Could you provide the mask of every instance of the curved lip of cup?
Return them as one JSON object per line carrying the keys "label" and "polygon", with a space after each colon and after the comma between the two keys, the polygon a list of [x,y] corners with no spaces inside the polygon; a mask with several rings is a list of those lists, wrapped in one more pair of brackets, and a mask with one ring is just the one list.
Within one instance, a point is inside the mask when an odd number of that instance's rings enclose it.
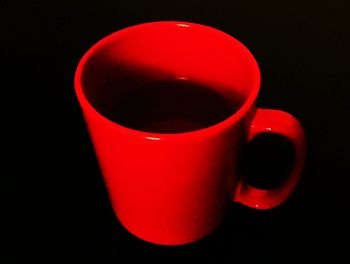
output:
{"label": "curved lip of cup", "polygon": [[[230,35],[222,31],[202,24],[177,21],[157,21],[155,22],[150,22],[139,24],[122,29],[108,35],[100,40],[91,47],[88,50],[81,59],[77,67],[74,78],[75,91],[81,105],[97,118],[103,119],[106,122],[122,131],[126,132],[126,133],[151,140],[163,140],[184,138],[190,138],[209,135],[219,132],[241,119],[251,108],[255,102],[260,88],[260,81],[261,79],[259,67],[254,57],[248,49],[239,41]],[[200,27],[206,30],[219,32],[234,40],[239,44],[246,54],[247,58],[252,63],[255,70],[251,78],[254,79],[252,90],[242,106],[229,117],[211,126],[192,131],[176,133],[160,133],[146,132],[126,127],[112,121],[101,114],[92,106],[84,94],[82,84],[81,85],[82,74],[86,63],[89,58],[99,47],[104,45],[110,38],[116,34],[120,35],[125,33],[138,27],[149,25],[150,24],[166,24],[184,27]]]}

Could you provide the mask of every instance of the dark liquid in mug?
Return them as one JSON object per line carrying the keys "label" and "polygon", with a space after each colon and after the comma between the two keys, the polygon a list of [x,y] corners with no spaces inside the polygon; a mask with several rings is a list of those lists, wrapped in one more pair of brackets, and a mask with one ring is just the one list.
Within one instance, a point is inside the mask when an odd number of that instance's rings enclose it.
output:
{"label": "dark liquid in mug", "polygon": [[123,126],[141,131],[157,133],[177,133],[193,131],[211,126],[227,118],[235,112],[238,108],[238,104],[217,93],[214,89],[185,80],[171,80],[163,81],[151,82],[135,88],[119,99],[112,112],[108,118]]}

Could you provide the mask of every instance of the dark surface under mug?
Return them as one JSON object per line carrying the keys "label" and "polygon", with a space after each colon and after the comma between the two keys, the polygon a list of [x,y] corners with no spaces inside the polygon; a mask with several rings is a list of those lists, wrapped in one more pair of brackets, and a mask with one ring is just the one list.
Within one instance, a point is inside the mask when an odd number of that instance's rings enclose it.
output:
{"label": "dark surface under mug", "polygon": [[[29,261],[95,263],[179,263],[191,260],[197,263],[302,263],[306,261],[327,261],[331,263],[340,263],[349,258],[346,240],[349,178],[347,174],[349,161],[349,129],[348,116],[349,80],[348,63],[350,40],[348,22],[349,1],[308,1],[301,4],[291,1],[285,3],[256,1],[252,6],[252,1],[101,1],[95,3],[77,0],[68,2],[62,1],[53,5],[46,1],[3,1],[0,9],[2,24],[2,56],[3,66],[1,81],[4,91],[3,102],[7,109],[3,116],[6,125],[1,130],[6,134],[3,138],[6,155],[0,184],[3,201],[0,232],[2,241],[0,262],[5,263]],[[207,24],[221,29],[239,38],[249,46],[257,58],[262,70],[263,87],[256,105],[285,109],[299,117],[307,129],[309,142],[308,155],[304,176],[295,192],[284,204],[273,210],[258,211],[231,202],[226,220],[216,232],[202,240],[192,244],[175,247],[164,247],[144,242],[127,232],[119,223],[110,205],[107,193],[72,87],[72,74],[81,55],[94,42],[113,31],[131,25],[160,19],[180,19]],[[248,168],[250,181],[260,188],[271,188],[286,176],[287,165],[292,162],[292,154],[282,155],[278,153],[292,152],[292,148],[271,135],[256,138],[247,152],[248,164],[256,164]]]}

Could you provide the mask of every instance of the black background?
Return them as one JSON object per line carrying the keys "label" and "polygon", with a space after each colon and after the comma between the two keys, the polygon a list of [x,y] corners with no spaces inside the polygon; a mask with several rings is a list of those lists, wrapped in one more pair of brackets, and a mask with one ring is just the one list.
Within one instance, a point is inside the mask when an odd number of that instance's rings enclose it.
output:
{"label": "black background", "polygon": [[[190,260],[215,263],[299,263],[303,261],[327,260],[333,263],[346,262],[349,243],[345,215],[350,206],[346,192],[349,187],[349,115],[350,31],[349,6],[346,1],[231,1],[227,0],[203,1],[134,1],[31,1],[21,2],[1,0],[0,5],[1,53],[2,150],[6,157],[1,178],[2,210],[1,238],[5,243],[1,248],[2,263],[18,263],[19,258],[37,261],[68,263],[73,260],[77,263],[166,263]],[[133,237],[122,228],[113,214],[73,90],[73,78],[75,67],[85,51],[98,40],[116,30],[139,23],[158,20],[177,20],[201,23],[218,28],[234,36],[245,44],[257,58],[262,74],[262,88],[257,104],[261,107],[283,109],[295,115],[304,124],[308,138],[308,151],[305,172],[297,190],[281,207],[268,211],[256,211],[233,203],[226,221],[218,231],[198,243],[177,247],[163,247],[150,244]],[[278,151],[290,150],[282,141],[268,139],[259,141],[252,147],[251,162],[257,162],[255,171],[260,170],[259,176],[268,179],[279,173],[287,158]],[[255,159],[259,153],[264,157]]]}

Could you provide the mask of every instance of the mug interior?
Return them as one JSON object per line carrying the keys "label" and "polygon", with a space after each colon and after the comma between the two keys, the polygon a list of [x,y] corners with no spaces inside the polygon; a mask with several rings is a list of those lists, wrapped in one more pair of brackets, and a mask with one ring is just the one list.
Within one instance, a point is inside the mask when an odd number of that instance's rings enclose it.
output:
{"label": "mug interior", "polygon": [[85,55],[78,67],[80,71],[78,82],[86,99],[96,111],[108,118],[110,113],[114,109],[116,99],[124,96],[134,87],[148,87],[141,84],[156,81],[165,81],[178,79],[187,80],[208,87],[217,93],[230,100],[235,102],[235,109],[241,109],[249,99],[255,100],[259,87],[260,76],[258,66],[254,58],[245,46],[229,35],[213,28],[197,24],[177,22],[154,22],[134,26],[111,34],[94,45]]}

